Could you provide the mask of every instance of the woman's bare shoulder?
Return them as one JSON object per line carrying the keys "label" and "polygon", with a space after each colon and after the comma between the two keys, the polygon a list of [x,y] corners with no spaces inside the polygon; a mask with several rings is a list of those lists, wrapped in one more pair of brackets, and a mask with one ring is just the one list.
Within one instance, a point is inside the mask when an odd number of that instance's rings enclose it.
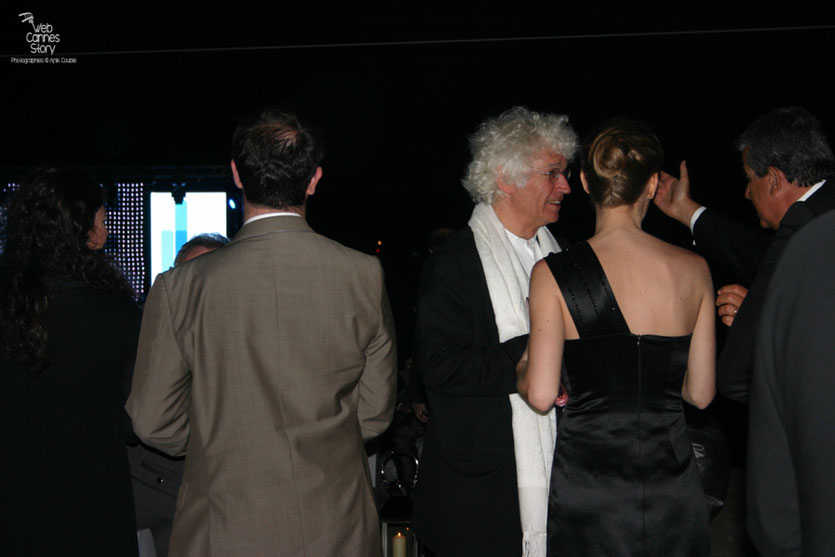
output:
{"label": "woman's bare shoulder", "polygon": [[695,252],[679,246],[674,245],[654,237],[655,244],[665,258],[671,261],[673,264],[686,266],[687,270],[698,270],[708,272],[708,267],[706,261],[702,256]]}
{"label": "woman's bare shoulder", "polygon": [[646,268],[673,281],[676,289],[680,292],[701,292],[706,295],[708,291],[712,292],[712,281],[708,265],[704,258],[693,251],[653,238],[650,251],[646,254],[652,259],[647,261]]}

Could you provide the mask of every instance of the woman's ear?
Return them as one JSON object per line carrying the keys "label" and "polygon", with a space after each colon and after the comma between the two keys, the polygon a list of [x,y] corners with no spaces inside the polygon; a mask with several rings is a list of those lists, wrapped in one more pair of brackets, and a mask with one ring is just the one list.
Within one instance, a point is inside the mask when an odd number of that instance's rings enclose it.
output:
{"label": "woman's ear", "polygon": [[659,173],[655,172],[650,178],[648,182],[647,188],[648,194],[648,199],[653,199],[657,190],[658,185],[659,181]]}
{"label": "woman's ear", "polygon": [[589,188],[586,177],[583,171],[581,169],[580,174],[580,179],[584,190],[588,195],[589,193]]}

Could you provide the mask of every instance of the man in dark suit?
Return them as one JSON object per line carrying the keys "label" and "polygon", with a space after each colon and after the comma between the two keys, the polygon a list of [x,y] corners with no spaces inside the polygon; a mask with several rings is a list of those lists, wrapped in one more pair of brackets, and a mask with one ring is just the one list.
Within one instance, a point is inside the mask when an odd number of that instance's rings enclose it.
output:
{"label": "man in dark suit", "polygon": [[[425,386],[431,411],[419,474],[414,513],[414,527],[421,541],[438,556],[510,556],[522,554],[523,530],[526,543],[544,546],[549,469],[517,474],[517,459],[541,451],[544,459],[553,457],[554,417],[535,414],[516,393],[516,366],[526,347],[528,327],[527,298],[530,269],[539,258],[561,249],[545,226],[558,220],[562,198],[571,191],[565,174],[578,142],[565,116],[539,114],[517,107],[483,123],[471,140],[473,159],[463,183],[477,204],[467,228],[449,238],[429,259],[422,275],[417,311],[416,364]],[[546,448],[514,436],[513,421],[529,419],[531,435],[541,435]]]}
{"label": "man in dark suit", "polygon": [[656,205],[666,214],[691,228],[696,246],[711,261],[719,261],[750,286],[729,285],[719,289],[717,300],[718,312],[724,324],[730,327],[717,367],[717,388],[725,396],[746,404],[748,400],[756,329],[770,280],[782,252],[792,235],[817,216],[835,207],[835,180],[827,180],[835,174],[835,160],[820,122],[806,110],[795,107],[777,109],[760,117],[747,128],[737,141],[748,183],[745,194],[755,207],[762,228],[774,230],[775,234],[741,224],[715,211],[701,207],[690,196],[686,164],[682,162],[680,179],[663,173],[655,199]]}
{"label": "man in dark suit", "polygon": [[835,286],[835,212],[829,212],[804,228],[790,242],[772,280],[759,329],[751,394],[749,460],[758,464],[748,468],[748,528],[757,547],[765,557],[781,555],[829,556],[835,547],[835,515],[831,512],[835,493],[832,471],[835,466],[835,437],[831,433],[833,417],[832,401],[835,396]]}

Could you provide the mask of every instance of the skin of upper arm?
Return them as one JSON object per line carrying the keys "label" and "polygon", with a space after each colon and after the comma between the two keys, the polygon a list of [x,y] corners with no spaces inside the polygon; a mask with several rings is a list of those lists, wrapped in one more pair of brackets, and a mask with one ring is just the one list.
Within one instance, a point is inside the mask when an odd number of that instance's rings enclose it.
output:
{"label": "skin of upper arm", "polygon": [[560,291],[546,263],[542,261],[537,263],[532,272],[530,292],[530,314],[531,328],[529,340],[527,365],[520,372],[518,382],[518,391],[535,409],[547,412],[553,405],[558,394],[564,339],[564,325]]}
{"label": "skin of upper arm", "polygon": [[716,351],[714,308],[715,298],[713,291],[712,282],[705,262],[701,260],[699,269],[700,283],[702,287],[702,295],[698,314],[692,336],[689,353],[688,366],[682,389],[682,396],[688,402],[699,408],[704,408],[709,405],[715,394],[715,373]]}

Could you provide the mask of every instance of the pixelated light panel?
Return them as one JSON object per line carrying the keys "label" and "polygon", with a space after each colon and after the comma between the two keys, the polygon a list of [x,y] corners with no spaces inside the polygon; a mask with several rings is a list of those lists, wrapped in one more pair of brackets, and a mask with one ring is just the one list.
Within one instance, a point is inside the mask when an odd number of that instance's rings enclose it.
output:
{"label": "pixelated light panel", "polygon": [[105,252],[111,255],[123,272],[139,298],[144,297],[145,275],[144,232],[144,184],[140,182],[133,183],[116,183],[116,201],[115,206],[106,206],[107,212],[106,222],[109,234],[104,248]]}

